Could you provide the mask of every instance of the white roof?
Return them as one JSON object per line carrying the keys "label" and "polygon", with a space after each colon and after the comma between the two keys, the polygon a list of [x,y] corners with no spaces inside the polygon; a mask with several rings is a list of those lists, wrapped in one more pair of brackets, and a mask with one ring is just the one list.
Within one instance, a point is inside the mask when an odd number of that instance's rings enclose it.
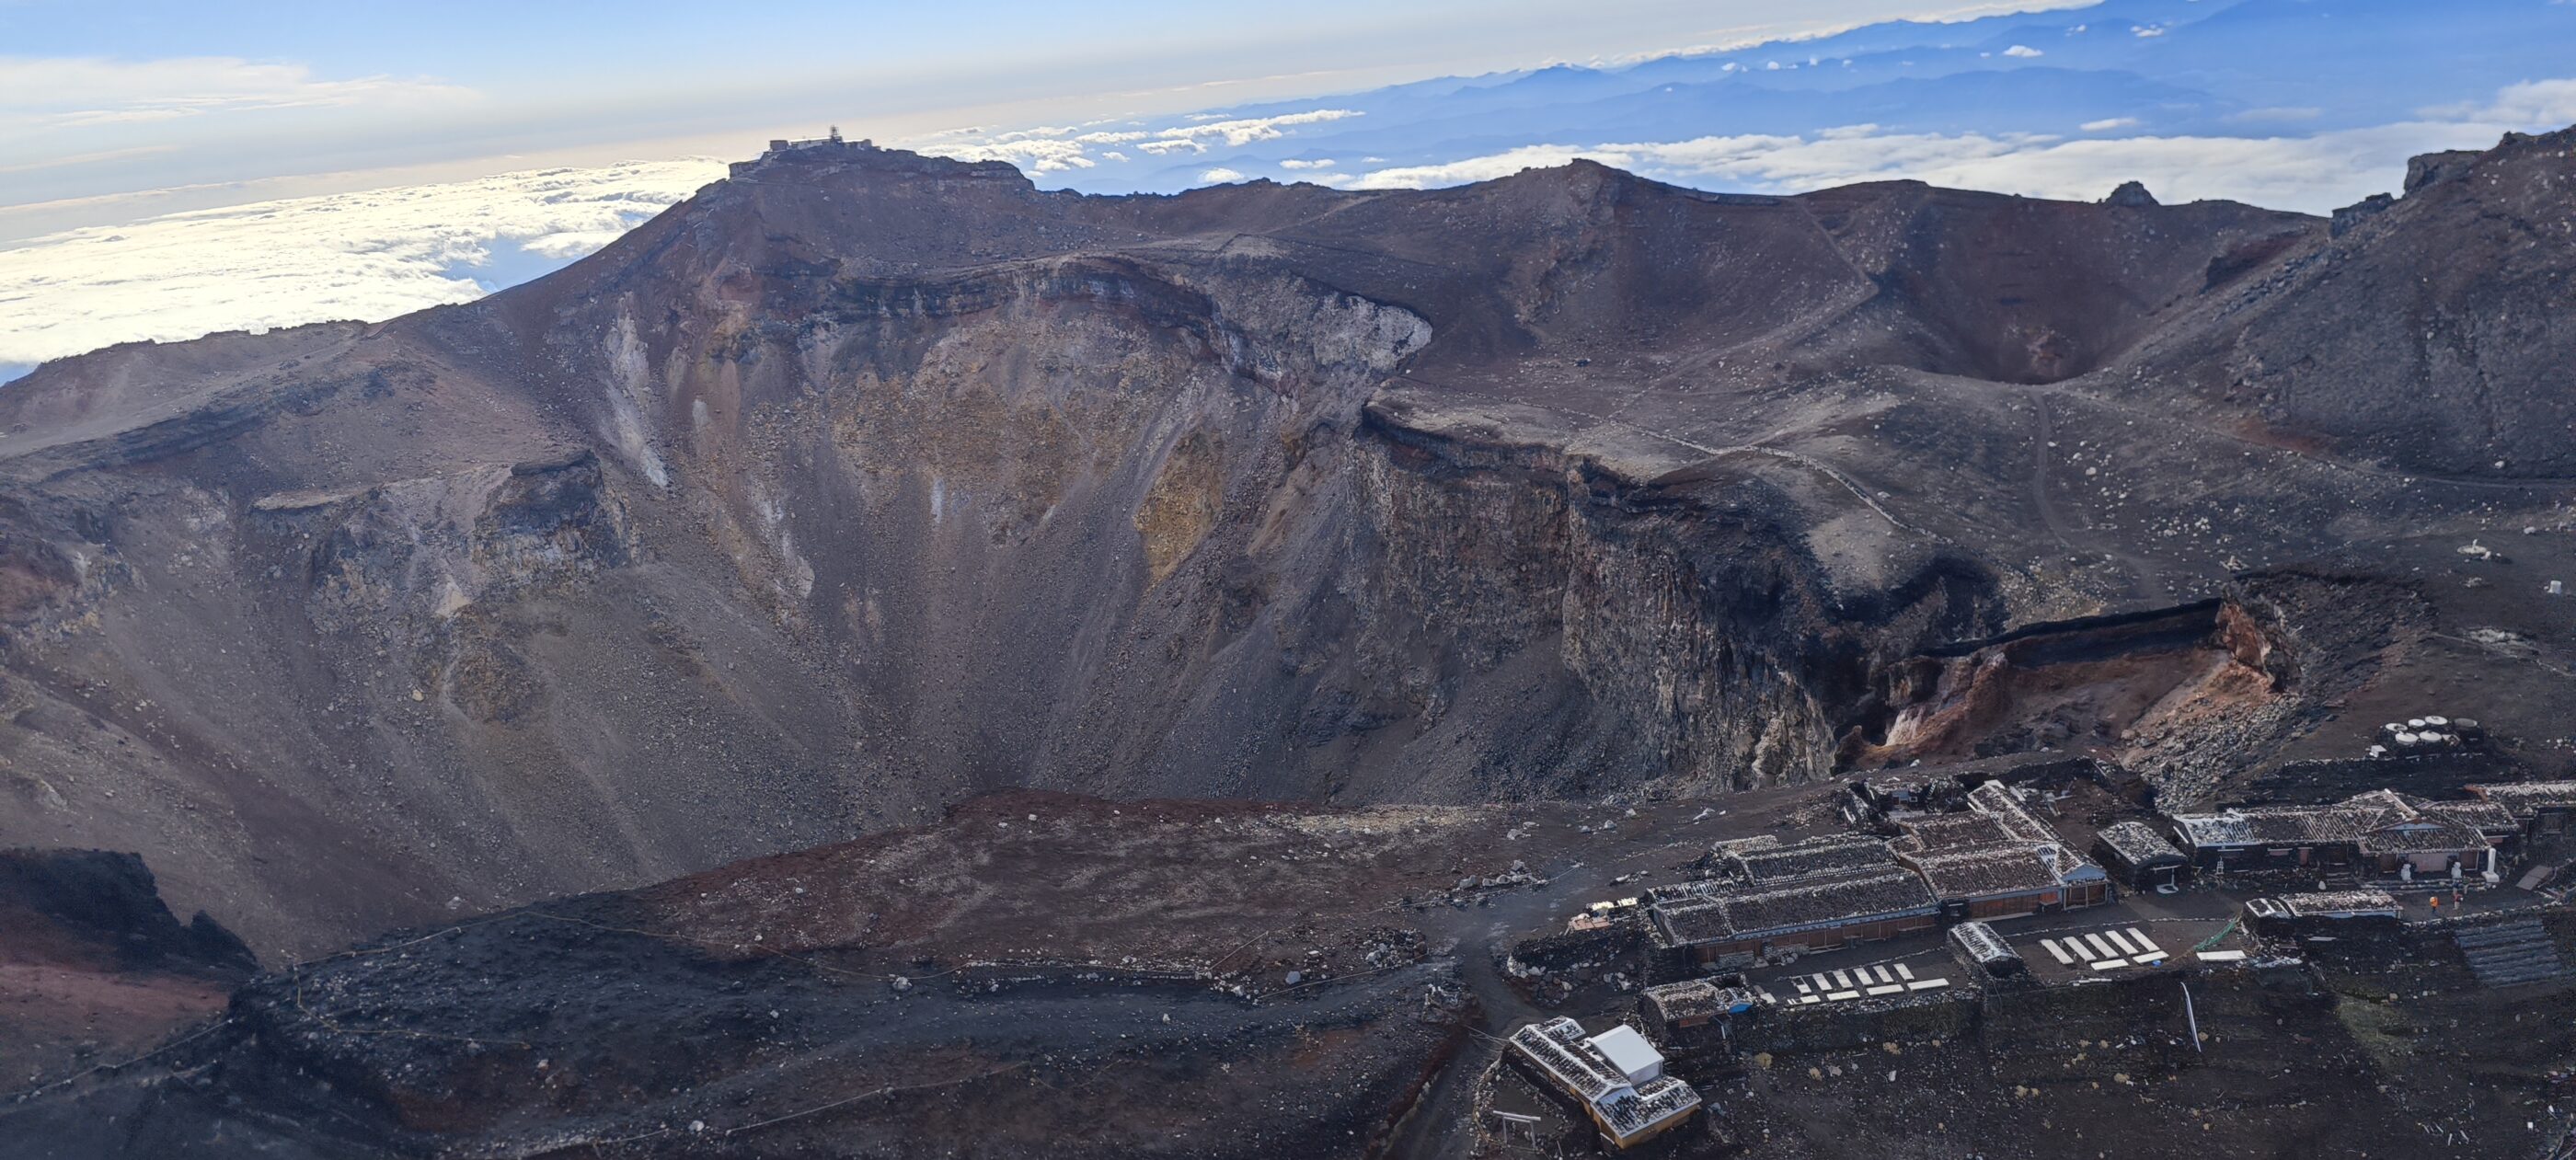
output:
{"label": "white roof", "polygon": [[1663,1062],[1663,1056],[1635,1029],[1622,1024],[1591,1038],[1591,1042],[1613,1065],[1632,1078],[1655,1069]]}

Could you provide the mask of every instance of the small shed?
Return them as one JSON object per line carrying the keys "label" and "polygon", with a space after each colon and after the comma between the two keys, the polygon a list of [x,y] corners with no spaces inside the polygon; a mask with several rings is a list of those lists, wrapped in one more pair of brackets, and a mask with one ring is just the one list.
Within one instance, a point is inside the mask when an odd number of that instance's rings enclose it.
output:
{"label": "small shed", "polygon": [[2125,885],[2140,890],[2175,885],[2190,861],[2180,849],[2144,823],[2132,820],[2119,822],[2104,828],[2098,833],[2094,850],[2103,865]]}
{"label": "small shed", "polygon": [[1695,1029],[1706,1028],[1718,1020],[1749,1013],[1758,999],[1754,991],[1744,986],[1724,985],[1710,979],[1692,979],[1644,987],[1640,993],[1639,1015],[1650,1038],[1669,1047]]}
{"label": "small shed", "polygon": [[2302,893],[2248,899],[2242,912],[2246,927],[2261,937],[2336,937],[2359,936],[2374,930],[2394,931],[2402,920],[2402,907],[2392,895],[2374,888],[2342,891]]}
{"label": "small shed", "polygon": [[1948,935],[1954,952],[1963,964],[1994,978],[2016,977],[2026,973],[2027,964],[1991,926],[1981,921],[1971,920],[1952,927]]}

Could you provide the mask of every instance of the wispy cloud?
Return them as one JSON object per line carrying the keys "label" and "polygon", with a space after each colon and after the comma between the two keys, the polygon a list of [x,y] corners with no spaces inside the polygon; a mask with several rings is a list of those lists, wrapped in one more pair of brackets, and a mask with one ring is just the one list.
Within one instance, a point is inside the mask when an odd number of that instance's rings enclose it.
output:
{"label": "wispy cloud", "polygon": [[2497,123],[2521,129],[2540,129],[2561,127],[2576,121],[2576,77],[2524,82],[2504,87],[2492,101],[2442,106],[2424,110],[2426,116]]}
{"label": "wispy cloud", "polygon": [[92,57],[41,58],[0,56],[0,124],[29,128],[83,128],[125,123],[157,122],[217,113],[360,105],[429,99],[449,101],[472,98],[472,90],[427,79],[380,76],[328,79],[299,64],[255,62],[233,57],[195,57],[132,61]]}
{"label": "wispy cloud", "polygon": [[50,169],[65,168],[167,153],[175,150],[177,146],[165,145],[132,147],[42,158],[32,161],[7,164],[0,164],[0,173],[31,172]]}
{"label": "wispy cloud", "polygon": [[2305,106],[2276,106],[2242,110],[2228,115],[2224,120],[2236,124],[2291,123],[2316,120],[2324,114],[2321,108]]}

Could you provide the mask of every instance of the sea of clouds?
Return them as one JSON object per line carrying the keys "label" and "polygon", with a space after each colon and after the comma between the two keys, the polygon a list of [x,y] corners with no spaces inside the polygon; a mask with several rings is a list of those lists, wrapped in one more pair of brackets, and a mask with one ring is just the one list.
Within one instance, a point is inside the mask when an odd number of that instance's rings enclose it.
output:
{"label": "sea of clouds", "polygon": [[378,320],[432,306],[465,302],[585,256],[724,173],[722,163],[705,157],[508,173],[478,179],[271,201],[164,215],[123,224],[70,230],[0,248],[0,373],[119,342],[187,339],[216,331],[273,328],[334,319]]}

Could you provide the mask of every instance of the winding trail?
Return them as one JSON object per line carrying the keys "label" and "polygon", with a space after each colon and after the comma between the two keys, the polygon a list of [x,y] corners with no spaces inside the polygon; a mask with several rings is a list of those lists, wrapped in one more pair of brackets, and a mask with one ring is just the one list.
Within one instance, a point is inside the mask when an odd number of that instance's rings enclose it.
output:
{"label": "winding trail", "polygon": [[[1544,403],[1507,397],[1412,376],[1407,381],[1421,383],[1444,393],[1453,393],[1585,419],[1595,424],[1619,428],[1694,451],[1703,457],[1701,461],[1674,470],[1685,471],[1713,460],[1739,454],[1760,454],[1791,462],[1824,475],[1847,490],[1858,501],[1897,530],[1916,532],[1879,503],[1865,486],[1842,469],[1810,455],[1761,444],[1711,446],[1672,433],[1603,414],[1551,402]],[[1676,472],[1666,472],[1662,478],[1668,478]]]}
{"label": "winding trail", "polygon": [[[1584,863],[1566,867],[1546,876],[1549,884],[1539,889],[1522,888],[1489,895],[1485,906],[1426,915],[1421,928],[1433,940],[1457,939],[1456,966],[1463,989],[1476,1001],[1468,1042],[1423,1092],[1392,1135],[1386,1156],[1395,1157],[1468,1157],[1475,1135],[1467,1114],[1483,1076],[1499,1056],[1509,1032],[1525,1024],[1574,1012],[1544,1010],[1528,1002],[1503,974],[1499,963],[1516,939],[1556,925],[1552,910],[1567,909],[1610,888],[1613,865]],[[1672,855],[1668,848],[1648,848],[1628,855],[1622,862],[1659,861]]]}

